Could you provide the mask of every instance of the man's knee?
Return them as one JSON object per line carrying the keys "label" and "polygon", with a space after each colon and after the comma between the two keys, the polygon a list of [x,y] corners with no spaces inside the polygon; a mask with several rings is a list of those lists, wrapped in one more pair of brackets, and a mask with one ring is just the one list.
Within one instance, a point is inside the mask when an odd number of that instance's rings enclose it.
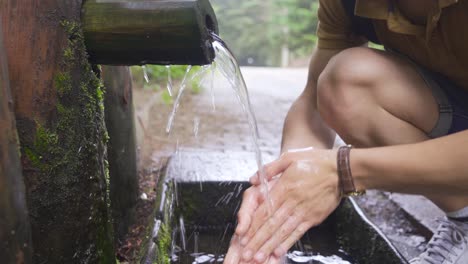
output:
{"label": "man's knee", "polygon": [[381,62],[379,62],[381,55],[374,51],[367,48],[352,48],[344,51],[332,58],[322,73],[319,77],[317,91],[318,110],[322,118],[328,125],[339,133],[342,137],[348,135],[359,133],[362,127],[357,127],[358,123],[362,126],[362,122],[354,122],[358,119],[361,119],[370,113],[365,112],[369,103],[372,103],[373,97],[372,95],[377,83],[382,76]]}

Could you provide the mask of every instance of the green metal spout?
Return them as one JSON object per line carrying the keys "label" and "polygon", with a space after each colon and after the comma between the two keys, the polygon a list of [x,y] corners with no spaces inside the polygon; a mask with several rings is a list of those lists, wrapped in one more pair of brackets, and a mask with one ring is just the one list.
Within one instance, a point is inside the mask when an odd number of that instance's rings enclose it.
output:
{"label": "green metal spout", "polygon": [[82,17],[85,41],[91,62],[96,64],[115,65],[141,65],[148,64],[173,65],[177,64],[190,65],[201,65],[210,64],[214,58],[214,52],[212,44],[211,32],[218,33],[218,26],[216,17],[209,0],[135,0],[85,0],[82,11]]}

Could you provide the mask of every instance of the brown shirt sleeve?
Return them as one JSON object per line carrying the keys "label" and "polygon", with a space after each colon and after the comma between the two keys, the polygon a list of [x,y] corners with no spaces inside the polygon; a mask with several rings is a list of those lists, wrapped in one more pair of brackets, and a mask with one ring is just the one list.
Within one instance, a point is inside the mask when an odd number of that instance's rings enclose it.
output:
{"label": "brown shirt sleeve", "polygon": [[342,0],[319,0],[320,5],[318,12],[318,18],[319,22],[317,30],[318,42],[318,47],[322,49],[344,49],[362,45],[368,41],[363,37],[358,36],[353,33],[351,20],[347,14],[342,4]]}

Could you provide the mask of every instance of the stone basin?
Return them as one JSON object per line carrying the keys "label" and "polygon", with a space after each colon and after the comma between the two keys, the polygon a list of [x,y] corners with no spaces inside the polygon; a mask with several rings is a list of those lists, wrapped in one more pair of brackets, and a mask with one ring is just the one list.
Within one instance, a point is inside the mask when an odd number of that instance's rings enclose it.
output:
{"label": "stone basin", "polygon": [[[182,263],[222,263],[222,258],[229,244],[236,220],[236,212],[239,208],[243,192],[249,185],[247,180],[257,169],[251,152],[219,152],[184,149],[177,152],[169,162],[164,177],[160,179],[158,187],[158,203],[152,242],[148,246],[147,255],[142,259],[142,263]],[[408,263],[383,234],[367,218],[353,199],[346,199],[332,215],[321,225],[308,231],[290,253],[286,263],[324,263],[397,264]],[[335,255],[349,262],[332,261]],[[181,229],[185,235],[181,236]],[[319,261],[323,256],[324,260]]]}

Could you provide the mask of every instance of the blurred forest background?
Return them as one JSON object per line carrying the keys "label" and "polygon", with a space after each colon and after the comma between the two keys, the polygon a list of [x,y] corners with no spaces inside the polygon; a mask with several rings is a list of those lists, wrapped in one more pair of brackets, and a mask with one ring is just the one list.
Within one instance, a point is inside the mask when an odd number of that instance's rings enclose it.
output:
{"label": "blurred forest background", "polygon": [[210,0],[217,16],[221,36],[230,47],[241,65],[262,66],[305,66],[316,42],[316,36],[318,0]]}
{"label": "blurred forest background", "polygon": [[[233,52],[241,66],[286,67],[307,67],[311,53],[316,43],[317,13],[319,0],[210,0],[218,19],[220,35]],[[165,66],[153,65],[147,65],[146,70],[150,83],[145,82],[143,78],[143,69],[139,67],[131,67],[136,87],[141,87],[158,91],[167,79],[167,70]],[[176,81],[180,81],[185,74],[187,66],[171,66],[171,76]],[[166,91],[162,95],[165,102],[171,103],[172,99]],[[195,92],[200,88],[195,85],[191,85]],[[191,71],[195,71],[196,67]]]}

